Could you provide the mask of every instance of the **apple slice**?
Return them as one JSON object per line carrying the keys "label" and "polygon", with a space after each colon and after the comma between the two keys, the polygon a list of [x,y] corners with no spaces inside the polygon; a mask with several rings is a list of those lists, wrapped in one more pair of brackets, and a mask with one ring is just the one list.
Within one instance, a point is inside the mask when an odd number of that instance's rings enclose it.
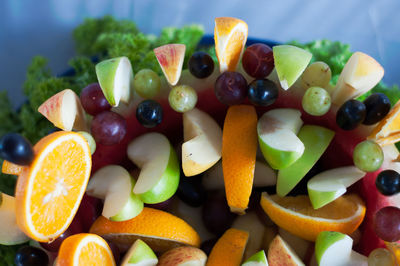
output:
{"label": "apple slice", "polygon": [[168,44],[155,48],[154,51],[155,55],[162,70],[168,82],[171,86],[175,86],[178,82],[181,75],[182,67],[185,55],[186,46],[183,44]]}
{"label": "apple slice", "polygon": [[176,153],[172,147],[168,139],[163,135],[159,133],[148,133],[134,139],[128,146],[127,152],[129,159],[141,169],[137,182],[133,190],[135,194],[139,195],[144,203],[153,204],[162,202],[168,199],[175,194],[179,184],[180,173],[180,169]]}
{"label": "apple slice", "polygon": [[273,54],[275,66],[281,86],[284,90],[288,90],[295,82],[299,78],[306,68],[310,61],[312,57],[311,53],[303,49],[294,46],[288,45],[278,45],[273,47]]}
{"label": "apple slice", "polygon": [[299,257],[301,260],[306,261],[308,253],[313,244],[312,242],[306,240],[294,235],[287,231],[282,228],[279,228],[278,232],[279,232],[280,237],[290,246]]}
{"label": "apple slice", "polygon": [[270,266],[278,266],[282,265],[291,266],[305,266],[305,265],[291,247],[278,235],[273,239],[273,240],[270,245],[268,251],[268,261]]}
{"label": "apple slice", "polygon": [[100,85],[105,97],[111,106],[118,106],[120,101],[125,103],[129,103],[131,92],[133,89],[133,74],[132,67],[130,61],[127,57],[123,56],[123,57],[114,58],[102,61],[96,65],[96,74]]}
{"label": "apple slice", "polygon": [[382,78],[384,74],[384,70],[380,64],[376,60],[369,56],[361,52],[355,52],[350,58],[347,62],[342,71],[339,77],[338,81],[334,90],[331,96],[332,102],[339,106],[349,99],[355,98],[365,93],[374,87]]}
{"label": "apple slice", "polygon": [[54,126],[62,129],[66,131],[70,131],[73,129],[79,131],[88,131],[88,129],[85,118],[84,111],[79,98],[75,93],[75,92],[69,89],[66,89],[54,95],[43,103],[38,109],[38,112],[47,118]]}
{"label": "apple slice", "polygon": [[268,263],[264,250],[261,250],[253,255],[247,260],[241,265],[243,266],[268,266]]}
{"label": "apple slice", "polygon": [[98,170],[91,178],[86,189],[86,193],[90,196],[102,199],[104,199],[104,205],[102,213],[103,216],[113,221],[123,221],[131,219],[137,216],[143,209],[144,204],[137,195],[135,195],[132,191],[135,181],[123,167],[116,165],[108,165]]}
{"label": "apple slice", "polygon": [[1,223],[0,232],[0,245],[15,245],[27,242],[30,240],[19,228],[16,223],[15,202],[15,198],[4,193],[0,193],[0,219]]}
{"label": "apple slice", "polygon": [[287,167],[300,158],[304,151],[304,146],[301,140],[296,136],[303,123],[301,119],[301,113],[299,110],[286,108],[276,109],[267,112],[258,120],[257,131],[261,150],[266,160],[273,169],[282,169]]}
{"label": "apple slice", "polygon": [[352,185],[365,176],[366,173],[360,170],[354,166],[348,166],[346,167],[337,168],[325,171],[315,176],[308,181],[307,186],[309,197],[314,209],[320,208],[333,201],[344,194],[348,187]]}
{"label": "apple slice", "polygon": [[220,127],[210,115],[198,109],[195,108],[183,114],[184,142],[182,146],[182,166],[185,176],[192,176],[197,175],[207,170],[220,160],[222,151],[222,131]]}
{"label": "apple slice", "polygon": [[350,261],[348,265],[351,266],[368,266],[368,257],[365,256],[353,250],[351,252]]}
{"label": "apple slice", "polygon": [[161,256],[159,261],[158,266],[206,266],[207,255],[200,249],[195,247],[185,246],[182,247],[178,247],[170,250],[165,253]]}
{"label": "apple slice", "polygon": [[120,265],[123,266],[156,266],[158,262],[158,261],[157,257],[153,251],[143,240],[139,239],[137,239],[130,248],[125,255]]}
{"label": "apple slice", "polygon": [[344,266],[348,265],[351,260],[352,246],[353,242],[352,238],[345,234],[337,232],[323,231],[318,236],[315,243],[315,254],[318,265],[329,266]]}
{"label": "apple slice", "polygon": [[300,140],[304,143],[305,147],[303,155],[295,162],[288,167],[280,170],[278,173],[277,186],[277,194],[282,197],[287,195],[302,179],[319,159],[327,148],[335,135],[335,132],[329,129],[323,127],[312,125],[305,125],[300,130],[298,136]]}

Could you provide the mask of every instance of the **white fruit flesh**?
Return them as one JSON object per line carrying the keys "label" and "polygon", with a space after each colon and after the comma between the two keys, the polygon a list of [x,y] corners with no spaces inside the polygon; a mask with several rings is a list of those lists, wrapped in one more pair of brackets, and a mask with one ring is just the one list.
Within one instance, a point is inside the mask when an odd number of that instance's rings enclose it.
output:
{"label": "white fruit flesh", "polygon": [[274,265],[292,265],[303,266],[305,265],[291,247],[278,235],[272,240],[272,241],[269,247],[268,252],[268,259],[269,265],[273,266]]}
{"label": "white fruit flesh", "polygon": [[336,232],[322,232],[317,238],[315,245],[315,252],[318,265],[323,266],[344,266],[348,265],[351,259],[351,255],[353,242],[352,238],[347,235]]}
{"label": "white fruit flesh", "polygon": [[133,85],[133,73],[131,64],[128,58],[126,57],[121,57],[120,61],[116,70],[115,76],[114,79],[114,96],[116,104],[117,105],[119,104],[119,100],[125,103],[128,103],[130,98],[131,90],[131,89]]}

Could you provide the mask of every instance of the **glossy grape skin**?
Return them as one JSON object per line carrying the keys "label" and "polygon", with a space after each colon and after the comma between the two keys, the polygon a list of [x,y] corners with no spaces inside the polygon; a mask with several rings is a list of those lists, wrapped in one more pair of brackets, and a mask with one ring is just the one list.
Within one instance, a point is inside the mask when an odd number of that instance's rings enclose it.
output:
{"label": "glossy grape skin", "polygon": [[147,99],[151,99],[155,97],[159,92],[161,87],[161,82],[160,78],[157,73],[150,69],[143,69],[136,73],[136,74],[134,78],[134,87],[136,92],[142,97]]}
{"label": "glossy grape skin", "polygon": [[393,242],[400,240],[400,209],[396,207],[392,206],[382,207],[379,211],[377,211],[374,217],[373,224],[376,235],[384,241]]}
{"label": "glossy grape skin", "polygon": [[368,266],[392,266],[397,265],[395,258],[392,253],[388,250],[384,248],[378,248],[376,249],[375,249],[369,254],[368,259]]}
{"label": "glossy grape skin", "polygon": [[347,101],[341,106],[337,112],[336,117],[336,122],[341,129],[346,130],[350,130],[354,129],[358,126],[364,121],[366,114],[366,109],[365,105],[361,102],[357,100],[352,99]]}
{"label": "glossy grape skin", "polygon": [[329,93],[324,89],[320,87],[311,87],[306,90],[306,91],[302,99],[302,106],[304,110],[305,111],[309,114],[315,116],[321,116],[327,113],[329,110],[331,106],[331,99]]}
{"label": "glossy grape skin", "polygon": [[48,254],[47,256],[46,252],[39,248],[30,246],[23,246],[17,251],[14,262],[15,262],[16,266],[39,266],[48,265],[49,261]]}
{"label": "glossy grape skin", "polygon": [[260,43],[256,43],[247,47],[243,55],[242,60],[242,65],[247,74],[255,78],[260,79],[264,78],[269,75],[272,71],[274,67],[274,62],[273,53],[272,49],[268,45]]}
{"label": "glossy grape skin", "polygon": [[75,218],[71,224],[66,231],[53,241],[49,243],[41,242],[40,245],[45,249],[50,252],[58,252],[59,249],[63,241],[70,236],[76,234],[84,232],[83,229],[82,225],[79,219]]}
{"label": "glossy grape skin", "polygon": [[279,90],[275,83],[267,79],[259,79],[251,82],[248,87],[248,98],[254,105],[263,106],[268,106],[274,103],[278,97],[279,93]]}
{"label": "glossy grape skin", "polygon": [[83,131],[79,131],[78,133],[82,135],[85,138],[89,145],[91,153],[92,155],[95,152],[96,148],[96,143],[93,137],[90,133]]}
{"label": "glossy grape skin", "polygon": [[180,180],[177,192],[177,196],[184,202],[189,205],[193,207],[197,207],[201,206],[204,202],[205,200],[207,195],[199,177],[185,177],[183,174],[181,179],[180,177]]}
{"label": "glossy grape skin", "polygon": [[191,74],[196,77],[200,79],[206,78],[212,74],[214,70],[214,62],[211,57],[210,55],[205,52],[201,51],[196,51],[198,52],[193,53],[188,62],[188,68]]}
{"label": "glossy grape skin", "polygon": [[0,157],[3,159],[18,165],[28,165],[33,161],[34,155],[33,149],[31,144],[26,138],[19,134],[15,133],[7,133],[0,138]]}
{"label": "glossy grape skin", "polygon": [[238,72],[234,72],[226,71],[219,76],[216,81],[214,86],[215,94],[218,100],[222,103],[228,105],[233,105],[242,103],[247,95],[248,91],[248,87],[246,79]]}
{"label": "glossy grape skin", "polygon": [[304,89],[305,89],[316,86],[318,87],[327,88],[331,79],[331,70],[328,64],[324,62],[318,61],[311,64],[306,68],[301,77],[301,82]]}
{"label": "glossy grape skin", "polygon": [[91,131],[92,135],[97,142],[104,145],[112,145],[120,143],[125,136],[127,131],[127,124],[125,119],[120,115],[114,112],[108,111],[104,111],[93,118],[91,125]]}
{"label": "glossy grape skin", "polygon": [[365,172],[373,172],[379,169],[383,162],[384,156],[382,149],[379,144],[373,141],[367,140],[362,142],[358,143],[353,151],[353,161],[356,167]]}
{"label": "glossy grape skin", "polygon": [[380,121],[388,114],[391,108],[391,104],[389,99],[385,94],[381,93],[376,93],[372,94],[368,97],[363,102],[366,107],[366,116],[363,122],[363,124],[368,125],[372,125],[379,122]]}
{"label": "glossy grape skin", "polygon": [[380,172],[375,182],[377,188],[380,192],[382,194],[386,196],[391,196],[400,192],[400,174],[397,172],[393,170],[385,170],[381,172]]}
{"label": "glossy grape skin", "polygon": [[81,93],[80,96],[81,103],[86,112],[94,116],[104,111],[107,111],[111,109],[111,106],[106,99],[103,93],[99,84],[97,83],[93,83],[84,88]]}
{"label": "glossy grape skin", "polygon": [[163,110],[160,104],[157,102],[153,100],[145,100],[138,105],[136,111],[136,117],[140,124],[147,128],[152,128],[158,125],[162,122],[163,116]]}
{"label": "glossy grape skin", "polygon": [[180,85],[175,87],[170,91],[168,99],[170,104],[171,108],[178,112],[182,112],[182,113],[193,109],[195,106],[198,100],[196,91],[191,87],[186,85]]}

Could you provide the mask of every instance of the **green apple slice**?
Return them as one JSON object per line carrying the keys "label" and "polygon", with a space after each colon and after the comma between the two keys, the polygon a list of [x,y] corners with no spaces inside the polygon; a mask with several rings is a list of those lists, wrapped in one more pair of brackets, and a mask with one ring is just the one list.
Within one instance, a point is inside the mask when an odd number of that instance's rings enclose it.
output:
{"label": "green apple slice", "polygon": [[242,264],[242,266],[267,266],[269,265],[267,260],[266,255],[264,250],[261,250],[253,255]]}
{"label": "green apple slice", "polygon": [[353,239],[347,235],[338,232],[324,231],[318,235],[315,244],[315,254],[318,265],[331,266],[344,266],[349,265],[351,258]]}
{"label": "green apple slice", "polygon": [[305,147],[303,155],[295,162],[288,167],[280,170],[278,173],[277,186],[277,194],[282,197],[287,195],[301,180],[319,159],[327,148],[335,135],[335,132],[329,129],[323,127],[312,125],[305,125],[300,130],[298,136],[300,140],[304,143]]}
{"label": "green apple slice", "polygon": [[320,208],[333,201],[344,194],[347,190],[347,188],[365,176],[366,173],[360,170],[354,166],[348,166],[346,167],[337,168],[325,171],[315,176],[308,181],[307,186],[309,197],[314,209]]}
{"label": "green apple slice", "polygon": [[143,241],[139,239],[134,242],[134,243],[131,247],[127,252],[122,261],[120,265],[123,266],[153,266],[157,265],[158,261],[157,257],[151,248]]}
{"label": "green apple slice", "polygon": [[257,130],[260,147],[265,159],[273,169],[282,169],[288,167],[300,158],[304,151],[304,146],[301,140],[296,135],[303,123],[301,119],[301,113],[299,110],[287,108],[280,109],[275,109],[267,112],[258,120]]}
{"label": "green apple slice", "polygon": [[273,54],[275,66],[281,86],[285,90],[291,87],[294,83],[301,75],[306,68],[310,61],[312,57],[311,53],[303,49],[294,46],[288,45],[279,45],[273,47]]}
{"label": "green apple slice", "polygon": [[131,63],[127,57],[119,57],[106,60],[101,62],[96,65],[96,72],[98,80],[103,92],[105,97],[111,106],[118,106],[120,101],[127,103],[129,102],[133,85],[133,73]]}
{"label": "green apple slice", "polygon": [[144,204],[138,196],[132,192],[135,181],[127,171],[123,167],[116,165],[108,165],[98,170],[91,178],[88,184],[86,191],[88,195],[102,199],[104,199],[104,205],[102,213],[103,216],[113,221],[123,221],[131,219],[137,216],[143,209]]}
{"label": "green apple slice", "polygon": [[172,147],[168,139],[163,135],[159,133],[147,133],[135,139],[129,144],[127,153],[130,160],[140,168],[140,172],[135,186],[133,190],[135,194],[139,195],[144,203],[153,204],[162,202],[170,198],[176,191],[179,185],[180,169],[176,153]]}

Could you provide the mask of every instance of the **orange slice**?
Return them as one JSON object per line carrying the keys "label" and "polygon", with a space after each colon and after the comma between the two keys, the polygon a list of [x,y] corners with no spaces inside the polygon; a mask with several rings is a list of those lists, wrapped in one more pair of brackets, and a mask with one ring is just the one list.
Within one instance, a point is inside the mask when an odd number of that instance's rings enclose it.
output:
{"label": "orange slice", "polygon": [[233,266],[240,265],[242,261],[243,255],[249,236],[248,232],[232,228],[228,229],[216,243],[213,248],[208,258],[206,266],[216,266],[223,265],[227,266],[231,265]]}
{"label": "orange slice", "polygon": [[389,250],[393,253],[396,259],[398,265],[400,265],[400,244],[395,242],[385,242],[386,246],[388,249]]}
{"label": "orange slice", "polygon": [[34,146],[35,158],[29,167],[24,167],[18,178],[16,188],[16,211],[17,223],[23,232],[31,238],[38,241],[45,242],[51,241],[63,233],[68,227],[72,221],[77,211],[86,188],[89,179],[91,168],[91,156],[90,149],[87,142],[84,137],[80,134],[72,132],[56,132],[43,138]]}
{"label": "orange slice", "polygon": [[21,173],[23,166],[18,165],[10,162],[6,160],[4,160],[2,166],[2,173],[6,174],[15,175],[19,175]]}
{"label": "orange slice", "polygon": [[175,86],[178,82],[181,75],[182,67],[185,55],[186,46],[183,44],[168,44],[154,49],[154,53],[167,80],[170,85]]}
{"label": "orange slice", "polygon": [[378,125],[374,129],[368,138],[374,140],[382,146],[396,143],[396,142],[400,141],[400,101],[395,105],[384,119],[380,121]]}
{"label": "orange slice", "polygon": [[147,243],[155,252],[164,252],[176,247],[187,245],[198,247],[200,246],[200,238],[197,232],[183,220],[169,213],[155,209],[145,207],[139,215],[132,219],[120,222],[114,222],[109,220],[102,216],[97,219],[91,227],[90,232],[101,236],[112,241],[118,245],[121,251],[126,251],[137,239],[141,239]]}
{"label": "orange slice", "polygon": [[257,115],[254,107],[249,105],[237,105],[229,108],[226,116],[223,129],[222,152],[222,164],[227,202],[230,207],[231,211],[240,214],[244,214],[247,208],[252,188],[253,182],[257,148]]}
{"label": "orange slice", "polygon": [[111,266],[116,265],[112,252],[109,246],[105,240],[98,235],[92,234],[81,233],[81,234],[72,235],[64,240],[61,244],[57,259],[56,266],[68,266],[91,265],[96,265]]}
{"label": "orange slice", "polygon": [[309,197],[304,195],[293,197],[280,197],[276,195],[271,196],[264,192],[261,198],[261,205],[267,215],[280,227],[297,236],[310,241],[315,241],[319,233],[323,231],[334,231],[341,232],[345,234],[350,234],[355,231],[364,219],[366,209],[364,204],[360,198],[356,195],[346,195],[339,198],[324,207],[314,210],[310,202]]}
{"label": "orange slice", "polygon": [[214,40],[215,38],[215,48],[220,67],[220,72],[229,71],[235,71],[242,55],[246,42],[248,34],[248,25],[243,21],[239,19],[230,17],[220,17],[215,19]]}

